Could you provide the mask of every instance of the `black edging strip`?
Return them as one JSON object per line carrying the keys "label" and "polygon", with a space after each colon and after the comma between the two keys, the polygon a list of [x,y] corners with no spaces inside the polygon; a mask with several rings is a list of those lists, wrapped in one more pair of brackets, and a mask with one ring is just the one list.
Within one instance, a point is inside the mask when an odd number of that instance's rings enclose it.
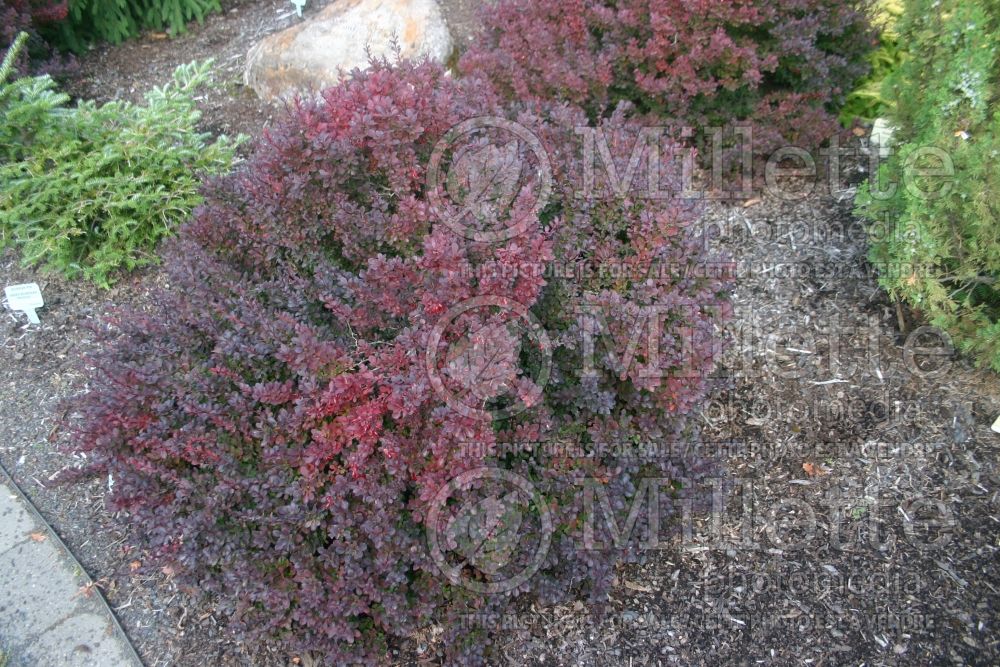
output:
{"label": "black edging strip", "polygon": [[[13,478],[0,460],[0,475],[5,481],[26,504],[31,514],[44,526],[55,541],[89,579],[95,583],[94,579],[38,509]],[[141,659],[131,640],[108,603],[99,587],[94,583],[94,587],[102,604],[124,644],[137,665],[144,667],[145,663]]]}

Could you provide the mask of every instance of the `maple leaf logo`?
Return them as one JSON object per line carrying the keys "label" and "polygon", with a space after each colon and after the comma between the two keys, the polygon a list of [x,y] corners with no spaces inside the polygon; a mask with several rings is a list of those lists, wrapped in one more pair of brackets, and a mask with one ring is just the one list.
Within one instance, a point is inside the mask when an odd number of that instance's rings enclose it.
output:
{"label": "maple leaf logo", "polygon": [[502,146],[490,144],[485,146],[471,146],[457,156],[448,175],[447,190],[453,201],[461,203],[465,212],[481,223],[494,223],[512,206],[521,174],[518,140],[513,140]]}
{"label": "maple leaf logo", "polygon": [[523,522],[519,491],[513,491],[503,496],[493,495],[475,503],[467,503],[450,522],[447,531],[448,540],[469,564],[488,575],[494,575],[507,564],[519,541],[519,530]]}
{"label": "maple leaf logo", "polygon": [[511,390],[518,376],[518,358],[520,350],[520,342],[503,323],[484,326],[450,346],[443,370],[451,380],[469,394],[484,402],[505,394]]}
{"label": "maple leaf logo", "polygon": [[453,583],[477,592],[492,593],[515,590],[537,572],[545,561],[551,544],[553,524],[549,507],[533,484],[525,478],[510,471],[487,466],[464,471],[442,486],[430,502],[425,521],[430,555],[444,577]]}

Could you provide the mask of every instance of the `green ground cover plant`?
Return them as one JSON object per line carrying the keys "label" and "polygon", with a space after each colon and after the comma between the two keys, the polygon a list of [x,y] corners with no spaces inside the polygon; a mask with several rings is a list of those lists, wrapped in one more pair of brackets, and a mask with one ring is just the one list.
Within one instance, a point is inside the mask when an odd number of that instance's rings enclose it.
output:
{"label": "green ground cover plant", "polygon": [[[0,80],[0,107],[4,115],[0,133],[0,242],[20,247],[25,264],[40,264],[70,276],[81,276],[107,288],[121,271],[157,262],[156,247],[202,200],[199,190],[203,176],[226,172],[232,164],[237,141],[222,137],[212,142],[208,134],[196,131],[200,114],[194,100],[195,91],[209,80],[209,62],[180,66],[169,84],[148,92],[144,106],[117,101],[101,105],[86,100],[73,107],[48,76]],[[13,61],[13,49],[4,63]]]}

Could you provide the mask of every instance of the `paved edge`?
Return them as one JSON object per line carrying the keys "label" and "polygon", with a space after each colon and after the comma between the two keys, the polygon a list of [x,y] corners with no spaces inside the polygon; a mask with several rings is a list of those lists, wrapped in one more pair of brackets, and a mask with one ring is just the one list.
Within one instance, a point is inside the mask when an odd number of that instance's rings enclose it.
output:
{"label": "paved edge", "polygon": [[[73,601],[79,591],[66,601],[75,607],[56,621],[44,627],[38,627],[30,639],[9,636],[6,621],[0,627],[0,664],[18,665],[25,660],[39,664],[52,655],[37,655],[39,650],[50,651],[62,644],[64,657],[68,657],[81,648],[81,640],[92,639],[82,646],[90,653],[89,645],[104,646],[111,644],[111,651],[118,654],[123,661],[114,663],[134,667],[143,667],[143,662],[104,596],[80,562],[11,476],[0,462],[0,493],[10,493],[10,499],[29,515],[34,524],[31,528],[34,532],[44,532],[50,547],[61,556],[57,572],[91,587],[84,603]],[[0,553],[0,559],[5,559],[23,546],[32,542],[30,535],[21,540],[5,546]],[[82,664],[106,665],[98,655],[92,654]],[[0,534],[7,518],[0,514]],[[101,636],[100,631],[109,625],[111,633]],[[26,616],[23,610],[12,610],[19,616]],[[64,630],[75,626],[76,632]],[[1,595],[9,599],[11,595]]]}

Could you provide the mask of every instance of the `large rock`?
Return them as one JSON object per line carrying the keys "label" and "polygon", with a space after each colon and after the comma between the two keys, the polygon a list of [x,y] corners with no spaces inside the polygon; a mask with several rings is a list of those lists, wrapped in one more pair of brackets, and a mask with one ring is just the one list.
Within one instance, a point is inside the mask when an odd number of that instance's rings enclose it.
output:
{"label": "large rock", "polygon": [[270,100],[289,97],[293,94],[315,92],[338,83],[355,68],[366,69],[370,56],[395,58],[397,46],[401,57],[413,59],[429,58],[443,63],[451,54],[452,40],[436,0],[336,0],[315,16],[283,31],[268,36],[248,52],[245,81],[260,97]]}

